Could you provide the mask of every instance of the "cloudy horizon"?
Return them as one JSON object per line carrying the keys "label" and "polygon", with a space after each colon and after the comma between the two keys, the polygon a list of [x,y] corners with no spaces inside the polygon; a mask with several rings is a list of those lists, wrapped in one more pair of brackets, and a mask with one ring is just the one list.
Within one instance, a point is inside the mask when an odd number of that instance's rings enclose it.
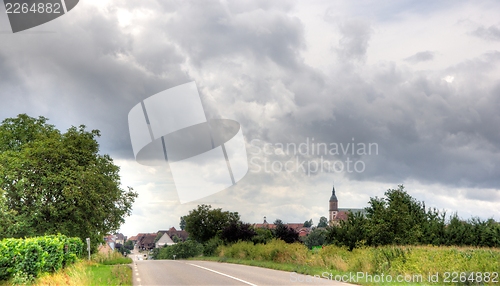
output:
{"label": "cloudy horizon", "polygon": [[[84,0],[66,15],[43,25],[15,34],[11,32],[4,8],[0,9],[0,120],[24,113],[34,117],[45,116],[60,130],[83,124],[89,129],[101,129],[101,153],[109,154],[121,169],[122,187],[132,186],[139,196],[120,231],[129,236],[179,226],[179,218],[201,203],[240,213],[243,222],[260,223],[265,215],[269,221],[303,222],[312,218],[315,225],[321,216],[328,217],[328,202],[334,182],[340,208],[364,208],[371,197],[382,197],[385,191],[403,184],[408,193],[426,205],[466,219],[475,216],[500,220],[500,44],[499,2],[494,1],[443,1],[424,4],[420,1],[378,2],[363,1],[357,5],[347,1],[331,3],[327,1],[221,1],[187,2],[146,0],[109,1]],[[208,119],[227,118],[241,123],[249,161],[249,173],[234,186],[195,202],[180,204],[169,167],[149,167],[138,164],[134,159],[127,120],[129,111],[138,103],[156,93],[192,81],[196,83]],[[283,147],[301,145],[338,147],[337,152],[293,152]],[[351,163],[359,169],[328,170],[315,168],[325,161]],[[377,149],[370,153],[347,148],[348,144],[357,148],[376,143]]]}

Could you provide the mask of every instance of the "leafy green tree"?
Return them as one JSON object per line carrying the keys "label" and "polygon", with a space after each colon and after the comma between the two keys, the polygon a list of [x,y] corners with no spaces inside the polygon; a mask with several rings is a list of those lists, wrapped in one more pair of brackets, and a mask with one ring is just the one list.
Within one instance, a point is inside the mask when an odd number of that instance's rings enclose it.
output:
{"label": "leafy green tree", "polygon": [[171,238],[174,243],[182,242],[184,240],[175,234],[174,233],[171,237]]}
{"label": "leafy green tree", "polygon": [[305,221],[303,225],[303,227],[308,227],[306,228],[312,227],[313,223],[312,219],[308,220],[310,221]]}
{"label": "leafy green tree", "polygon": [[160,232],[158,232],[155,238],[154,243],[155,243],[162,237],[164,233]]}
{"label": "leafy green tree", "polygon": [[412,197],[404,190],[404,186],[400,185],[397,189],[391,189],[385,192],[385,198],[370,198],[369,207],[366,208],[367,216],[370,220],[369,231],[369,244],[374,245],[399,244],[415,244],[419,242],[424,235],[423,226],[426,221],[427,217],[424,204],[418,201]]}
{"label": "leafy green tree", "polygon": [[299,240],[299,234],[293,229],[289,227],[285,224],[279,219],[277,219],[274,223],[275,227],[273,230],[273,234],[275,238],[280,239],[288,243],[298,242]]}
{"label": "leafy green tree", "polygon": [[134,248],[134,244],[132,240],[127,240],[124,244],[124,248],[128,249],[129,250],[133,250]]}
{"label": "leafy green tree", "polygon": [[271,230],[267,228],[256,228],[255,230],[256,234],[252,239],[255,245],[256,244],[260,243],[261,244],[265,244],[273,239],[273,235]]}
{"label": "leafy green tree", "polygon": [[180,217],[180,226],[181,230],[185,230],[186,225],[185,216],[181,216],[183,217]]}
{"label": "leafy green tree", "polygon": [[204,243],[215,236],[226,227],[230,225],[232,222],[237,223],[240,218],[239,214],[236,212],[221,211],[223,210],[219,208],[212,210],[210,205],[206,205],[198,205],[197,209],[191,210],[188,215],[184,216],[186,224],[186,230],[189,234],[191,238],[201,243]]}
{"label": "leafy green tree", "polygon": [[0,191],[0,240],[4,238],[12,237],[23,228],[23,224],[17,220],[17,212],[8,209],[6,202],[5,193],[1,188]]}
{"label": "leafy green tree", "polygon": [[350,212],[346,221],[340,221],[339,225],[334,225],[328,228],[327,229],[326,238],[326,242],[330,244],[335,244],[341,246],[347,246],[349,250],[351,250],[358,246],[366,243],[368,235],[367,232],[368,220],[364,216],[364,215],[358,212],[354,213]]}
{"label": "leafy green tree", "polygon": [[222,230],[219,236],[226,244],[233,243],[239,241],[249,241],[257,234],[253,228],[250,224],[239,222],[232,222]]}
{"label": "leafy green tree", "polygon": [[324,229],[320,229],[316,228],[309,233],[305,239],[304,243],[310,250],[314,246],[320,246],[324,244],[325,243],[327,231]]}
{"label": "leafy green tree", "polygon": [[9,211],[15,214],[15,219],[24,226],[11,234],[5,233],[0,234],[18,237],[60,233],[69,236],[77,236],[84,240],[89,236],[95,245],[101,241],[103,236],[117,230],[124,221],[125,216],[130,215],[133,203],[137,195],[130,187],[126,191],[120,188],[119,168],[108,155],[100,155],[97,140],[101,133],[97,130],[87,131],[84,125],[69,128],[64,134],[48,123],[45,117],[33,118],[21,113],[18,117],[5,119],[0,125],[0,188],[5,190],[5,203]]}
{"label": "leafy green tree", "polygon": [[316,226],[319,227],[326,228],[328,225],[328,221],[326,217],[322,216],[319,221],[318,225]]}

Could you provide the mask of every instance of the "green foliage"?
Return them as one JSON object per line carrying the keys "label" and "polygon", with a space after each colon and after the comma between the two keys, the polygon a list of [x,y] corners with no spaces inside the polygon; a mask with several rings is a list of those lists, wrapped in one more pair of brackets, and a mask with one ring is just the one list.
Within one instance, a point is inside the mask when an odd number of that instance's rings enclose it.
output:
{"label": "green foliage", "polygon": [[346,274],[360,272],[372,274],[399,275],[410,275],[419,274],[426,278],[429,273],[440,273],[440,281],[443,282],[443,272],[497,272],[500,267],[500,250],[487,248],[471,248],[420,246],[400,246],[362,247],[356,248],[350,251],[345,247],[329,245],[317,250],[308,250],[304,245],[296,243],[288,244],[280,240],[274,240],[265,245],[261,244],[254,245],[247,242],[241,242],[227,246],[219,246],[219,261],[235,262],[266,267],[284,266],[280,269],[305,273],[312,275],[316,274],[321,275],[325,272],[336,274]]}
{"label": "green foliage", "polygon": [[308,250],[302,243],[287,243],[279,239],[274,239],[265,245],[261,244],[254,245],[252,242],[240,242],[227,246],[220,246],[219,251],[219,256],[230,258],[245,259],[280,262],[307,262]]}
{"label": "green foliage", "polygon": [[154,259],[174,259],[174,254],[176,259],[183,259],[198,256],[202,254],[203,250],[203,245],[193,240],[186,240],[188,241],[178,243],[170,246],[165,246],[161,248],[158,254]]}
{"label": "green foliage", "polygon": [[203,255],[206,256],[213,256],[218,254],[217,251],[218,247],[221,245],[223,245],[223,241],[218,237],[217,236],[207,241],[203,246]]}
{"label": "green foliage", "polygon": [[312,227],[313,223],[312,219],[308,220],[310,221],[305,221],[303,225],[303,227],[309,227],[307,228]]}
{"label": "green foliage", "polygon": [[124,222],[124,217],[130,214],[133,201],[137,196],[130,187],[128,192],[120,188],[119,169],[108,155],[100,155],[97,140],[101,133],[97,130],[87,131],[84,125],[69,128],[66,133],[62,133],[47,122],[47,117],[33,118],[21,113],[18,117],[5,119],[0,125],[0,189],[5,190],[0,195],[0,220],[0,238],[11,237],[26,237],[60,233],[70,236],[77,236],[83,239],[90,237],[96,246],[100,241],[103,234],[113,232]]}
{"label": "green foliage", "polygon": [[134,244],[132,240],[127,240],[124,244],[124,248],[128,249],[129,250],[133,250],[134,248]]}
{"label": "green foliage", "polygon": [[275,227],[272,232],[273,232],[273,234],[274,238],[283,240],[284,241],[288,243],[292,243],[300,241],[299,240],[299,235],[294,229],[290,228],[286,225],[279,219],[277,219],[274,223]]}
{"label": "green foliage", "polygon": [[401,184],[397,189],[391,189],[386,192],[384,198],[371,198],[365,216],[360,213],[349,213],[347,221],[340,221],[337,225],[327,228],[326,243],[342,246],[347,246],[349,250],[365,245],[373,246],[396,245],[446,245],[469,246],[500,247],[500,225],[492,219],[485,221],[475,218],[464,221],[460,220],[456,214],[450,217],[448,224],[446,222],[446,213],[441,213],[435,209],[430,209],[426,211],[424,203],[412,198],[405,190]]}
{"label": "green foliage", "polygon": [[319,221],[318,225],[316,226],[319,227],[326,228],[328,225],[328,221],[326,217],[322,216]]}
{"label": "green foliage", "polygon": [[327,230],[321,229],[315,228],[317,229],[312,230],[306,237],[304,242],[306,246],[310,249],[314,246],[321,246],[325,243]]}
{"label": "green foliage", "polygon": [[256,235],[252,238],[252,240],[254,243],[255,244],[259,243],[261,244],[265,244],[269,242],[273,239],[273,235],[271,230],[267,228],[256,228],[255,231],[256,231]]}
{"label": "green foliage", "polygon": [[186,225],[185,216],[181,216],[183,217],[180,217],[180,228],[181,230],[185,230]]}
{"label": "green foliage", "polygon": [[347,221],[340,221],[339,225],[327,228],[326,239],[326,243],[334,244],[342,246],[347,246],[351,250],[357,246],[364,244],[367,238],[367,220],[362,214],[358,213],[349,213]]}
{"label": "green foliage", "polygon": [[76,261],[77,257],[81,255],[83,250],[83,242],[78,238],[69,238],[63,235],[52,235],[50,236],[38,237],[23,239],[15,239],[11,238],[0,241],[0,280],[7,280],[15,275],[16,279],[20,279],[24,277],[31,277],[36,278],[40,273],[47,272],[54,272],[60,269],[64,266]]}
{"label": "green foliage", "polygon": [[250,224],[239,222],[230,222],[228,226],[227,226],[220,232],[219,237],[226,243],[233,243],[239,241],[250,241],[256,234],[254,228]]}
{"label": "green foliage", "polygon": [[124,264],[128,264],[132,263],[132,259],[128,257],[124,257],[120,252],[115,251],[106,254],[98,253],[93,254],[91,258],[91,260],[100,264],[105,265],[113,265]]}
{"label": "green foliage", "polygon": [[219,231],[221,231],[232,222],[238,222],[240,217],[237,212],[222,211],[220,208],[212,210],[210,205],[198,205],[198,208],[190,211],[188,215],[184,216],[186,224],[186,230],[189,234],[191,238],[201,243],[205,242],[216,236]]}

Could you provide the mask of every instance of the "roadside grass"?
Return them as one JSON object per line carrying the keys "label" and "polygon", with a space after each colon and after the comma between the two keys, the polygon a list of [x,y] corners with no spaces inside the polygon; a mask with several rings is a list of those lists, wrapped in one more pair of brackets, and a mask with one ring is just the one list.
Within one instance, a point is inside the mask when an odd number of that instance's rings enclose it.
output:
{"label": "roadside grass", "polygon": [[84,285],[132,285],[132,270],[130,266],[126,265],[104,265],[96,264],[90,266],[90,283]]}
{"label": "roadside grass", "polygon": [[[309,250],[302,244],[287,244],[281,241],[273,241],[265,245],[241,242],[228,246],[220,246],[217,251],[218,257],[197,257],[196,259],[243,264],[293,272],[320,277],[341,278],[342,275],[355,275],[359,273],[372,275],[372,281],[366,278],[356,279],[356,284],[369,285],[380,285],[381,281],[375,282],[375,275],[379,277],[390,275],[394,282],[398,277],[410,279],[422,279],[416,283],[406,282],[398,283],[390,283],[386,281],[382,285],[399,285],[403,283],[407,285],[435,285],[439,284],[456,285],[473,285],[498,284],[491,281],[486,283],[472,279],[478,276],[491,275],[486,273],[500,272],[500,249],[496,248],[413,246],[362,247],[349,251],[345,248],[338,247],[331,245],[321,249]],[[429,283],[429,274],[434,275],[438,273],[438,283]],[[458,273],[458,283],[453,283],[453,272]],[[464,282],[460,282],[462,272],[466,278]],[[448,272],[449,283],[443,280]]]}
{"label": "roadside grass", "polygon": [[[40,286],[59,285],[70,286],[93,285],[132,285],[132,268],[128,264],[132,263],[132,259],[125,257],[118,253],[113,253],[108,255],[96,254],[91,257],[91,261],[85,260],[81,260],[74,264],[52,274],[45,274],[38,278],[33,285]],[[16,285],[12,281],[0,285]]]}

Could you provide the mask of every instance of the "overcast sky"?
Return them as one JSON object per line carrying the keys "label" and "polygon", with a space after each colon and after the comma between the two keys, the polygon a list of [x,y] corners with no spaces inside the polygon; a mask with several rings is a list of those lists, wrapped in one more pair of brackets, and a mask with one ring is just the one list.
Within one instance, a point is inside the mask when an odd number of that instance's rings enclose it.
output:
{"label": "overcast sky", "polygon": [[[140,194],[121,231],[129,236],[178,226],[180,217],[201,203],[240,213],[243,221],[257,223],[266,215],[269,221],[302,222],[311,218],[316,224],[321,216],[328,216],[328,201],[334,181],[340,208],[364,208],[371,197],[382,196],[387,189],[403,184],[408,192],[427,206],[458,213],[461,217],[500,218],[500,26],[499,1],[355,1],[228,1],[83,0],[66,15],[43,25],[13,35],[3,5],[0,12],[0,120],[20,114],[46,117],[61,130],[82,124],[103,131],[99,141],[102,153],[110,154],[121,168],[123,186],[131,186]],[[180,204],[172,176],[167,168],[142,166],[135,161],[128,128],[128,112],[140,101],[158,92],[191,81],[196,82],[208,118],[229,118],[239,122],[245,138],[250,170],[237,185],[195,202]],[[351,163],[351,170],[316,170],[312,167],[320,161]],[[307,144],[309,150],[300,154],[285,146]],[[321,143],[329,146],[327,152],[313,152],[311,148]],[[290,161],[293,170],[284,170],[279,167]],[[372,149],[360,149],[371,144]]]}

